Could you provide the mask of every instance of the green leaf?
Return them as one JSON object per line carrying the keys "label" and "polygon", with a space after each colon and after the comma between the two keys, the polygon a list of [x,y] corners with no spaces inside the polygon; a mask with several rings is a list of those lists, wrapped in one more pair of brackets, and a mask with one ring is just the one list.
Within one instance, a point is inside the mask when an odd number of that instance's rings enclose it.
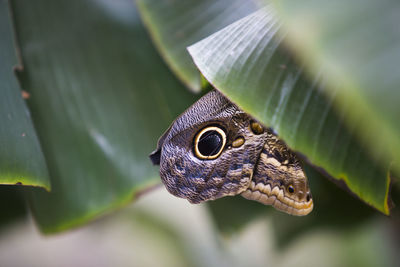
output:
{"label": "green leaf", "polygon": [[25,185],[40,186],[50,190],[50,183],[44,158],[41,150],[40,145],[31,121],[29,112],[22,98],[21,91],[14,75],[13,68],[17,66],[18,62],[14,45],[11,18],[9,13],[7,1],[0,0],[0,92],[1,96],[0,101],[0,184],[21,184]]}
{"label": "green leaf", "polygon": [[393,165],[400,174],[400,104],[400,70],[399,66],[400,56],[400,32],[397,27],[400,23],[400,2],[396,0],[363,0],[349,1],[309,0],[303,1],[283,0],[273,2],[280,17],[284,22],[285,28],[289,31],[287,45],[297,52],[297,56],[305,62],[310,73],[317,73],[322,68],[328,85],[323,89],[329,94],[337,94],[338,100],[334,103],[341,108],[348,105],[352,106],[346,118],[347,125],[357,124],[355,130],[362,140],[373,152],[376,158],[382,162],[393,161]]}
{"label": "green leaf", "polygon": [[140,191],[158,182],[158,168],[151,165],[148,155],[156,146],[157,139],[176,116],[194,101],[193,97],[171,74],[153,48],[132,1],[128,0],[111,1],[89,0],[54,1],[50,0],[28,1],[18,0],[12,2],[18,42],[21,47],[24,69],[20,76],[21,86],[32,94],[28,102],[46,156],[53,187],[51,193],[37,190],[30,198],[34,215],[42,231],[48,233],[74,227],[130,201]]}
{"label": "green leaf", "polygon": [[204,38],[256,10],[258,6],[252,0],[180,0],[176,1],[160,0],[137,0],[138,6],[142,17],[147,27],[151,34],[153,40],[164,58],[174,72],[192,91],[197,92],[201,90],[201,78],[199,73],[187,52],[186,47]]}
{"label": "green leaf", "polygon": [[246,199],[239,195],[231,197],[226,197],[212,201],[207,202],[207,207],[209,208],[210,212],[218,230],[224,234],[234,234],[239,231],[243,228],[249,223],[258,218],[264,215],[270,215],[272,207],[268,207],[261,204],[255,201],[250,201]]}
{"label": "green leaf", "polygon": [[273,9],[267,8],[256,12],[231,25],[190,47],[189,51],[203,75],[218,89],[228,96],[235,103],[268,126],[273,128],[282,139],[294,150],[302,153],[308,161],[315,166],[322,168],[333,177],[344,182],[346,186],[363,200],[384,213],[389,214],[388,196],[390,180],[388,176],[389,162],[383,164],[376,162],[365,145],[359,142],[353,132],[355,125],[347,128],[343,121],[352,106],[339,110],[335,109],[331,100],[323,96],[322,89],[325,85],[325,81],[320,75],[309,81],[304,73],[304,68],[298,65],[282,43],[283,35],[279,33],[280,26],[275,17]]}

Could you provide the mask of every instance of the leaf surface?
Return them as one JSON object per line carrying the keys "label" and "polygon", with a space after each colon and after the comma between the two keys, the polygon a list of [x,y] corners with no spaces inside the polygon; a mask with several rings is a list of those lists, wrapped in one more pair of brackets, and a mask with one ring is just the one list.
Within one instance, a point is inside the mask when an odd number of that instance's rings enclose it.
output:
{"label": "leaf surface", "polygon": [[312,75],[321,71],[327,82],[324,92],[331,96],[336,95],[338,100],[333,103],[340,108],[352,106],[344,120],[349,125],[356,124],[355,132],[364,143],[373,153],[375,159],[383,163],[390,161],[393,165],[393,169],[400,173],[400,89],[400,70],[399,66],[400,56],[400,33],[398,25],[400,25],[400,2],[395,0],[363,0],[347,1],[311,0],[301,1],[284,0],[280,1],[272,1],[285,28],[289,32],[287,45],[296,53],[298,58],[304,62],[308,72]]}
{"label": "leaf surface", "polygon": [[137,2],[142,17],[147,27],[151,34],[153,40],[163,57],[174,72],[192,91],[197,92],[201,90],[201,77],[198,71],[188,53],[186,47],[202,39],[241,18],[255,11],[259,6],[251,0],[179,0],[175,1],[161,0],[138,0]]}
{"label": "leaf surface", "polygon": [[0,0],[0,7],[0,92],[1,96],[0,101],[0,184],[19,184],[43,187],[50,190],[50,183],[46,165],[38,139],[31,120],[29,111],[26,106],[22,97],[22,93],[14,73],[14,67],[18,67],[18,62],[14,43],[11,18],[9,12],[7,0]]}
{"label": "leaf surface", "polygon": [[32,95],[28,102],[46,156],[53,187],[52,193],[36,190],[30,198],[34,215],[42,231],[47,233],[59,231],[82,224],[133,199],[137,193],[159,182],[158,168],[151,165],[148,155],[156,146],[158,138],[175,117],[194,101],[193,97],[171,74],[153,47],[136,11],[134,3],[129,0],[108,1],[98,0],[84,0],[58,1],[47,0],[29,1],[12,1],[17,35],[25,68],[20,77],[22,87]]}
{"label": "leaf surface", "polygon": [[294,150],[301,153],[308,162],[324,171],[346,186],[360,198],[385,214],[389,214],[389,188],[390,180],[388,174],[390,162],[384,164],[376,161],[364,143],[360,142],[354,132],[355,124],[350,127],[343,122],[352,107],[348,105],[340,110],[335,108],[332,98],[325,97],[322,89],[327,83],[321,75],[316,75],[311,81],[305,73],[304,68],[293,58],[283,42],[285,35],[280,31],[281,27],[272,8],[267,7],[248,16],[188,48],[198,67],[207,80],[247,112],[271,128]]}

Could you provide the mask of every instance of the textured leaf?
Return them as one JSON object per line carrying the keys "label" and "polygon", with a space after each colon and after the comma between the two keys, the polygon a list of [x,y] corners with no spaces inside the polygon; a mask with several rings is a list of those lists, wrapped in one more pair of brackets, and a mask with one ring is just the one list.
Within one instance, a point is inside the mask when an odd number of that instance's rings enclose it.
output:
{"label": "textured leaf", "polygon": [[346,127],[342,119],[348,114],[351,105],[337,111],[331,101],[324,97],[321,90],[325,85],[324,79],[318,76],[312,81],[308,80],[303,70],[290,55],[282,42],[284,36],[278,32],[280,26],[276,19],[272,9],[267,8],[256,12],[231,25],[190,47],[189,51],[200,70],[203,74],[212,84],[245,110],[260,120],[266,125],[273,128],[282,139],[293,149],[300,152],[314,165],[323,169],[337,180],[342,180],[347,186],[352,191],[362,199],[385,214],[389,214],[388,197],[390,180],[387,174],[390,163],[381,164],[373,160],[368,149],[359,142],[353,132],[354,127]]}
{"label": "textured leaf", "polygon": [[303,1],[283,0],[273,2],[278,11],[279,16],[283,19],[285,27],[289,31],[287,44],[296,51],[299,58],[303,59],[310,72],[315,73],[322,69],[327,81],[327,85],[324,90],[329,94],[336,94],[340,101],[335,101],[340,107],[348,105],[352,106],[346,118],[348,125],[357,124],[355,130],[365,143],[374,153],[376,158],[384,162],[393,161],[393,165],[400,174],[400,104],[400,70],[399,66],[400,56],[400,32],[397,28],[400,24],[400,2],[396,0],[361,0],[349,1],[309,0]]}
{"label": "textured leaf", "polygon": [[195,100],[173,77],[155,51],[140,21],[133,2],[129,0],[107,1],[78,0],[64,1],[41,0],[35,1],[16,0],[12,2],[18,42],[21,47],[24,69],[20,76],[21,86],[32,95],[28,102],[47,160],[53,187],[52,193],[37,190],[31,195],[31,201],[34,215],[43,232],[54,232],[78,225],[131,200],[137,192],[159,181],[156,167],[152,167],[147,155],[155,148],[158,138],[176,116]]}
{"label": "textured leaf", "polygon": [[152,36],[153,40],[166,61],[178,77],[193,91],[199,91],[201,88],[201,78],[199,73],[187,52],[186,47],[204,38],[256,10],[258,6],[251,0],[177,0],[173,1],[165,0],[137,0],[140,12],[144,21]]}
{"label": "textured leaf", "polygon": [[45,188],[50,190],[50,184],[44,158],[26,106],[22,98],[21,91],[13,72],[13,68],[18,65],[14,44],[13,37],[11,18],[9,13],[7,1],[0,0],[0,92],[1,96],[0,101],[0,184],[19,184],[46,187]]}

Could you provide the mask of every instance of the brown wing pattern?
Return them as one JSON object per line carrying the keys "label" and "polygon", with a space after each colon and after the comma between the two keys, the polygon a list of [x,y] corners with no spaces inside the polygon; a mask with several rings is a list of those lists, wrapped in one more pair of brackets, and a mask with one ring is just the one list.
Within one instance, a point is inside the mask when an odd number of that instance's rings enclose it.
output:
{"label": "brown wing pattern", "polygon": [[258,201],[264,204],[273,206],[277,209],[293,215],[305,215],[311,212],[313,208],[313,203],[307,179],[299,161],[294,153],[290,151],[286,145],[276,136],[268,131],[265,144],[258,161],[256,165],[252,181],[249,188],[241,195],[248,199]]}
{"label": "brown wing pattern", "polygon": [[168,191],[173,195],[187,199],[192,203],[198,203],[223,197],[241,194],[246,198],[266,204],[293,215],[306,215],[312,210],[313,203],[308,185],[307,179],[295,154],[275,135],[260,124],[217,91],[214,90],[204,96],[175,120],[165,134],[160,138],[157,149],[150,156],[153,163],[160,165],[160,176]]}

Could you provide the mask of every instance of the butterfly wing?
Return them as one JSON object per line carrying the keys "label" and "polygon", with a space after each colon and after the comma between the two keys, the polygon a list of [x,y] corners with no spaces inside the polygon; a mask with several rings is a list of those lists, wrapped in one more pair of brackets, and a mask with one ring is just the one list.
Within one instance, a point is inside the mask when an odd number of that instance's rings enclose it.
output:
{"label": "butterfly wing", "polygon": [[313,203],[306,176],[295,154],[275,135],[237,107],[215,89],[204,96],[177,118],[171,126],[159,140],[157,150],[150,155],[152,162],[160,165],[160,175],[163,182],[169,192],[176,196],[187,199],[192,203],[198,203],[223,197],[241,194],[245,198],[257,201],[293,215],[305,215],[312,211]]}
{"label": "butterfly wing", "polygon": [[[170,128],[160,140],[158,149],[151,156],[157,164],[159,158],[161,179],[169,192],[176,196],[188,199],[191,203],[197,203],[218,198],[229,195],[237,195],[247,189],[253,176],[254,167],[263,147],[263,136],[256,135],[249,129],[250,117],[233,104],[217,91],[211,91],[192,106],[174,121]],[[226,140],[220,154],[217,158],[199,158],[196,154],[195,148],[196,136],[202,129],[207,129],[207,127],[215,127],[222,130]],[[243,137],[244,143],[240,142]]]}
{"label": "butterfly wing", "polygon": [[293,215],[306,215],[312,211],[313,207],[313,202],[307,178],[296,155],[275,135],[271,132],[267,132],[265,144],[255,168],[253,179],[248,189],[241,195],[245,198],[258,201],[266,205],[272,205],[277,209]]}

